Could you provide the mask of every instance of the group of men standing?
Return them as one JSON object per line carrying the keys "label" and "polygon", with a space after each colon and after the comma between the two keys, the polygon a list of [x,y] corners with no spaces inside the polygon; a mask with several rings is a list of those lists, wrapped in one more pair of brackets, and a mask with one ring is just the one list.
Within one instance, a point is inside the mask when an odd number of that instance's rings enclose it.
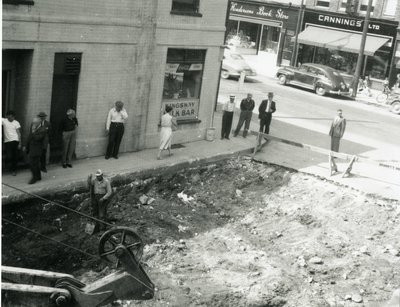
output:
{"label": "group of men standing", "polygon": [[[238,123],[233,135],[235,138],[238,135],[244,123],[243,137],[246,138],[250,127],[250,123],[252,118],[253,111],[255,107],[255,101],[251,98],[253,97],[251,93],[248,93],[246,98],[243,99],[240,104],[240,114]],[[268,98],[262,101],[258,109],[259,113],[258,117],[260,120],[260,127],[259,131],[269,135],[269,130],[272,119],[272,115],[276,110],[276,104],[273,100],[274,94],[271,92],[268,93]],[[230,100],[222,106],[223,114],[222,120],[221,139],[228,139],[231,131],[234,111],[235,107],[235,96],[230,94]]]}

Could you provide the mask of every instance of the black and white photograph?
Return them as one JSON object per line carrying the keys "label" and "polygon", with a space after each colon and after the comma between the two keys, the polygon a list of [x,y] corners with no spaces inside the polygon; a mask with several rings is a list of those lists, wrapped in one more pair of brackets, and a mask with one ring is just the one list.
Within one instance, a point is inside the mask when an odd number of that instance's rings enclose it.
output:
{"label": "black and white photograph", "polygon": [[400,0],[48,0],[2,0],[2,45],[1,240],[1,306],[47,307],[60,306],[83,307],[197,307],[400,307]]}

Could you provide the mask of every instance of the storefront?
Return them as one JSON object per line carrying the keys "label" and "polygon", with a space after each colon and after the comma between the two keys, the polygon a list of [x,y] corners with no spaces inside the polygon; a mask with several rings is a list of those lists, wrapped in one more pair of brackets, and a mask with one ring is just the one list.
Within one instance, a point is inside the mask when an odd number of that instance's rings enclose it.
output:
{"label": "storefront", "polygon": [[265,53],[274,56],[275,60],[274,64],[278,65],[283,64],[288,65],[291,61],[293,46],[291,39],[295,34],[297,20],[299,13],[299,8],[283,4],[275,4],[246,1],[232,1],[230,5],[229,19],[227,25],[227,33],[226,44],[235,48],[240,54],[253,54],[253,55]]}
{"label": "storefront", "polygon": [[[329,66],[338,70],[350,79],[354,74],[359,53],[364,21],[363,18],[353,17],[335,13],[306,10],[303,19],[302,31],[298,37],[299,46],[298,63],[305,63],[310,62],[323,64]],[[369,76],[377,88],[380,87],[380,82],[389,76],[393,68],[393,64],[398,22],[384,20],[370,19],[365,47],[361,76]]]}

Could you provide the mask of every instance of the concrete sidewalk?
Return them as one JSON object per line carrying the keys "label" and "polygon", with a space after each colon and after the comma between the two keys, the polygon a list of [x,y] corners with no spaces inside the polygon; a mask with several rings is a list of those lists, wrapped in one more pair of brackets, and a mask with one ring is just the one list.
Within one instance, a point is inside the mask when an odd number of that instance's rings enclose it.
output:
{"label": "concrete sidewalk", "polygon": [[[217,111],[215,115],[214,125],[216,129],[215,140],[211,142],[206,140],[183,144],[181,148],[173,149],[174,155],[163,160],[156,160],[157,149],[148,149],[137,152],[121,154],[118,160],[113,159],[105,160],[103,156],[74,161],[73,168],[64,169],[59,165],[50,165],[47,173],[42,174],[42,181],[32,185],[27,184],[31,176],[30,170],[21,170],[16,177],[3,173],[2,182],[31,193],[52,199],[55,195],[77,193],[86,191],[86,181],[88,174],[93,173],[99,168],[115,182],[124,183],[131,181],[140,176],[152,176],[164,173],[171,173],[186,167],[194,167],[206,163],[220,161],[235,155],[243,154],[251,156],[256,142],[256,136],[240,137],[231,137],[231,140],[220,140],[221,112]],[[340,174],[331,177],[329,173],[328,157],[308,151],[309,150],[271,141],[254,157],[258,160],[287,167],[334,181],[367,193],[375,194],[394,199],[400,199],[400,172],[364,163],[355,163],[351,178],[341,178]],[[23,201],[32,197],[24,193],[2,185],[2,205]],[[279,131],[293,131],[293,127],[287,123],[274,120],[270,135],[281,137],[286,135],[280,135]],[[327,138],[325,134],[310,131],[307,133],[314,133],[314,139],[320,139],[319,146],[324,147]],[[255,114],[250,126],[251,130],[258,131],[258,120]],[[343,172],[345,168],[345,162],[338,162],[339,170]],[[233,130],[239,120],[236,112],[233,123]],[[365,149],[360,143],[360,150],[362,153]],[[293,135],[292,140],[296,137]]]}

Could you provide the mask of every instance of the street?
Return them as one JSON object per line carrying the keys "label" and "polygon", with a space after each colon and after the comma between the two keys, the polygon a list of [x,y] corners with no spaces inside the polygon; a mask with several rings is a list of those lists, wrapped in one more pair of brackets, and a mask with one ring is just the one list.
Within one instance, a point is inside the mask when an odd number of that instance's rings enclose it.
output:
{"label": "street", "polygon": [[[343,97],[327,96],[321,97],[311,91],[292,86],[283,86],[278,84],[275,78],[260,75],[246,81],[239,91],[239,82],[234,79],[221,79],[219,97],[219,103],[227,99],[228,95],[232,93],[236,95],[237,108],[247,92],[251,92],[256,103],[254,113],[258,113],[258,107],[262,100],[266,98],[269,91],[274,92],[274,99],[277,104],[277,110],[274,114],[271,126],[271,134],[280,137],[312,145],[328,148],[329,142],[327,135],[331,121],[336,114],[336,109],[342,109],[344,116],[347,120],[347,125],[340,151],[345,153],[361,155],[367,157],[397,164],[400,151],[400,117],[391,113],[386,109],[372,105],[368,105]],[[253,115],[253,121],[258,121],[257,117]]]}

